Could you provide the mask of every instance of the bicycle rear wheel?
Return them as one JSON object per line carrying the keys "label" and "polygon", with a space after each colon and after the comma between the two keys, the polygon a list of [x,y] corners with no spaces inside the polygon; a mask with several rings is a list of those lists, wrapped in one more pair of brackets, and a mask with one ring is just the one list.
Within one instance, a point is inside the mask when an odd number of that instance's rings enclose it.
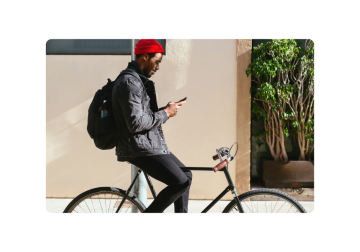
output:
{"label": "bicycle rear wheel", "polygon": [[[241,213],[306,213],[306,211],[297,200],[286,194],[282,192],[276,190],[270,189],[257,189],[241,194],[238,198],[244,211]],[[224,209],[223,213],[240,213],[234,198]]]}
{"label": "bicycle rear wheel", "polygon": [[[64,213],[115,213],[117,209],[125,195],[125,191],[121,189],[112,187],[100,187],[98,188],[91,189],[81,194],[72,200],[66,208],[65,207]],[[124,203],[118,213],[132,213],[143,212],[146,208],[143,203],[139,200],[133,195],[129,194],[126,199]]]}

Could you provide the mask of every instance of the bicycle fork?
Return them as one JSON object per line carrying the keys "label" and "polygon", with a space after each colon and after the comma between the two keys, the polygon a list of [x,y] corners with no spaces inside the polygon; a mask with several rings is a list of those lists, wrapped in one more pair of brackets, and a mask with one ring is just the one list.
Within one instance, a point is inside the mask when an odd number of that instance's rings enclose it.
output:
{"label": "bicycle fork", "polygon": [[229,185],[229,189],[231,190],[233,197],[236,203],[239,210],[239,213],[244,213],[244,211],[242,207],[239,199],[238,198],[237,192],[235,187],[231,179],[230,175],[228,171],[228,165],[227,165],[222,169],[225,169],[224,173]]}
{"label": "bicycle fork", "polygon": [[[230,191],[231,191],[237,206],[239,210],[239,213],[243,213],[244,212],[239,199],[234,185],[231,179],[230,175],[228,171],[228,167],[227,165],[221,170],[223,171],[228,182],[228,185],[221,194],[219,194],[217,198],[212,201],[202,212],[203,213],[207,213],[222,197]],[[210,168],[211,170],[213,169],[211,168]]]}

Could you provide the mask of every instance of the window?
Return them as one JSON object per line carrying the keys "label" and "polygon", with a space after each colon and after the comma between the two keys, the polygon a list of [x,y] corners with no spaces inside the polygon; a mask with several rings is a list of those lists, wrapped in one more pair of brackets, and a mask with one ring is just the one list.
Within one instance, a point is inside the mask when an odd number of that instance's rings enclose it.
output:
{"label": "window", "polygon": [[[46,44],[46,54],[49,55],[131,55],[131,39],[49,39]],[[156,39],[158,43],[162,45],[164,49],[164,55],[166,51],[165,45],[166,43],[165,39]]]}

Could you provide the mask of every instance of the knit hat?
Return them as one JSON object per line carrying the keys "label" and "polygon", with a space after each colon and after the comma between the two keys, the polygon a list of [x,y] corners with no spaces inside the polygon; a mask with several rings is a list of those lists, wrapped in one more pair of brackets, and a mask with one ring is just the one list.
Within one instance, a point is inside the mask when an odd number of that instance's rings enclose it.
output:
{"label": "knit hat", "polygon": [[141,39],[136,45],[135,51],[135,55],[149,53],[163,53],[164,51],[161,45],[154,39]]}

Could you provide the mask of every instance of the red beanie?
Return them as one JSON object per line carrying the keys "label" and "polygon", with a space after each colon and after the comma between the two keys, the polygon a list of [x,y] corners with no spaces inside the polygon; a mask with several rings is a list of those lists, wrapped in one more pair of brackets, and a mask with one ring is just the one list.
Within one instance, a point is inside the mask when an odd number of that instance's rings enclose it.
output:
{"label": "red beanie", "polygon": [[135,51],[135,55],[149,53],[163,53],[164,51],[161,45],[154,39],[141,39],[136,45]]}

